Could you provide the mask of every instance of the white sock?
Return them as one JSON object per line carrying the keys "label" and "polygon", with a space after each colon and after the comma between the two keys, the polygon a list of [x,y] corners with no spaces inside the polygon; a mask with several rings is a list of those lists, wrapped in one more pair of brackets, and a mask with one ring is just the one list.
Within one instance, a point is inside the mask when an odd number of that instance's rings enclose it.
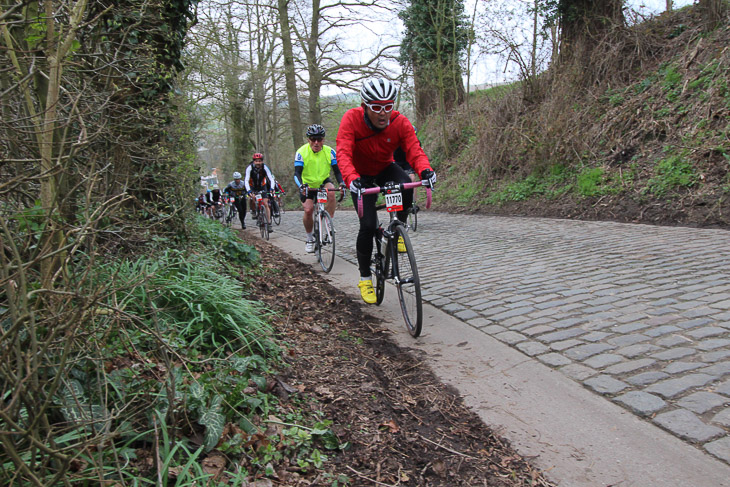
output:
{"label": "white sock", "polygon": [[314,232],[308,232],[307,235],[307,241],[312,241],[314,240],[313,233]]}
{"label": "white sock", "polygon": [[362,277],[361,275],[360,279],[361,281],[370,280],[373,278],[370,276]]}

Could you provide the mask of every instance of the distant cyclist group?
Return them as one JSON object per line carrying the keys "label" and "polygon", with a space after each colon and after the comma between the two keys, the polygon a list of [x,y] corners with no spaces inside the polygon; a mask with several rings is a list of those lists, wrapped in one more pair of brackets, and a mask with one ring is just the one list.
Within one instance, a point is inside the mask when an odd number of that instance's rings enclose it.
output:
{"label": "distant cyclist group", "polygon": [[[413,204],[413,186],[434,187],[436,175],[417,137],[415,128],[406,116],[394,109],[398,93],[397,85],[385,78],[374,78],[365,81],[360,91],[361,105],[347,111],[342,118],[336,138],[337,151],[325,143],[326,131],[321,124],[313,124],[306,128],[307,143],[296,150],[294,161],[294,181],[298,189],[303,211],[302,221],[306,236],[305,251],[309,253],[321,250],[321,246],[331,244],[334,254],[334,232],[331,221],[336,209],[336,192],[342,197],[348,188],[353,202],[358,208],[359,228],[356,240],[356,254],[360,277],[358,285],[362,299],[369,304],[380,303],[373,285],[372,266],[374,238],[380,228],[377,215],[377,201],[381,187],[391,187],[398,200],[389,205],[388,210],[393,210],[395,220],[406,223]],[[233,179],[222,192],[233,199],[243,228],[246,214],[245,199],[249,200],[252,214],[256,214],[257,205],[262,205],[265,223],[271,232],[272,216],[276,216],[280,209],[270,204],[272,192],[284,192],[264,160],[263,154],[255,152],[243,178],[240,172],[233,172]],[[410,244],[403,233],[394,232],[397,251],[405,253]],[[326,213],[326,220],[320,216]]]}

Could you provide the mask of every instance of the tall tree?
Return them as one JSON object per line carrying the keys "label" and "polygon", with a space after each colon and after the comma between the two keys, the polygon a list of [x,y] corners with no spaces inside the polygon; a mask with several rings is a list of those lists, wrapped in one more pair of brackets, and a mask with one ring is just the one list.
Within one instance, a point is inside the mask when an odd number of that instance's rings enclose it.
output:
{"label": "tall tree", "polygon": [[226,136],[225,159],[217,161],[199,161],[205,163],[202,169],[206,175],[214,167],[221,169],[222,176],[230,178],[233,172],[242,170],[242,164],[250,158],[252,133],[255,135],[252,69],[245,49],[246,43],[254,42],[255,37],[250,36],[247,30],[246,11],[231,3],[210,6],[201,13],[199,22],[190,38],[190,42],[187,50],[188,74],[183,85],[189,98],[198,101],[198,112],[205,116],[204,124],[211,129],[203,135],[205,144],[212,147],[219,138],[219,133],[224,131]]}
{"label": "tall tree", "polygon": [[[295,27],[299,48],[304,54],[300,67],[297,72],[301,81],[307,88],[307,97],[308,118],[307,123],[322,123],[321,91],[323,86],[331,86],[348,87],[363,78],[386,73],[383,67],[386,62],[395,58],[395,44],[376,46],[370,53],[369,59],[356,63],[343,61],[347,58],[355,58],[355,53],[344,50],[341,35],[356,26],[363,26],[367,17],[387,16],[389,12],[387,2],[375,0],[353,0],[329,2],[323,3],[319,0],[311,0],[311,10],[307,4],[296,10],[301,21]],[[362,49],[356,54],[363,55]]]}
{"label": "tall tree", "polygon": [[270,100],[267,100],[267,92],[266,83],[270,81],[270,74],[273,69],[273,61],[277,46],[274,42],[278,23],[274,10],[258,2],[247,8],[248,13],[247,17],[249,36],[248,42],[249,50],[250,77],[253,85],[253,98],[255,133],[253,144],[257,152],[262,152],[269,159],[269,148],[274,142],[269,138],[272,126],[269,121]]}
{"label": "tall tree", "polygon": [[403,21],[406,29],[401,49],[401,65],[412,68],[416,93],[416,111],[418,120],[437,110],[445,115],[453,106],[462,102],[465,95],[462,78],[462,61],[469,43],[470,33],[468,20],[465,15],[463,0],[410,0],[409,5],[398,15]]}
{"label": "tall tree", "polygon": [[[551,53],[550,49],[551,45],[549,32],[543,28],[544,22],[543,12],[540,6],[540,0],[503,0],[490,2],[487,10],[481,18],[483,35],[481,37],[483,48],[487,53],[499,55],[505,60],[505,68],[517,67],[520,78],[526,81],[524,86],[527,93],[537,81],[538,74],[546,69],[550,60]],[[531,18],[531,22],[527,22],[527,18]]]}

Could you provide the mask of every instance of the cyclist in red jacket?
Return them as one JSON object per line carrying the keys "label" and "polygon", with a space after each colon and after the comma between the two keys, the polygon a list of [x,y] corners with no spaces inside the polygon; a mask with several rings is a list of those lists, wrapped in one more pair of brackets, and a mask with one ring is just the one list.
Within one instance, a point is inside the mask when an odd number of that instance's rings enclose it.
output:
{"label": "cyclist in red jacket", "polygon": [[[407,173],[394,162],[393,153],[399,146],[405,151],[406,157],[414,169],[427,184],[434,185],[436,176],[417,138],[412,124],[404,115],[394,110],[398,90],[394,83],[385,78],[374,78],[365,81],[361,89],[361,106],[347,111],[343,116],[336,139],[338,162],[345,181],[349,186],[353,200],[356,205],[360,190],[371,186],[381,186],[390,181],[407,183],[411,181]],[[361,277],[358,286],[364,301],[370,305],[376,302],[370,269],[373,240],[377,225],[376,205],[377,195],[363,195],[363,211],[356,243],[358,265]],[[407,215],[406,210],[411,206],[413,198],[412,189],[403,192],[404,211],[398,213],[398,218],[405,222]]]}

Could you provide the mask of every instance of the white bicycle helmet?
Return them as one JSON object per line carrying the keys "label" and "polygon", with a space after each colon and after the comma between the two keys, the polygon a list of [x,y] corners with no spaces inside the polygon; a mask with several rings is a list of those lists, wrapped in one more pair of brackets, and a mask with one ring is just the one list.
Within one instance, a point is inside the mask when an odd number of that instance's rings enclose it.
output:
{"label": "white bicycle helmet", "polygon": [[364,82],[360,92],[361,98],[364,103],[383,102],[389,101],[394,103],[398,94],[398,89],[394,83],[385,78],[371,78]]}
{"label": "white bicycle helmet", "polygon": [[233,179],[241,179],[241,173],[239,172],[234,172],[233,175]]}

